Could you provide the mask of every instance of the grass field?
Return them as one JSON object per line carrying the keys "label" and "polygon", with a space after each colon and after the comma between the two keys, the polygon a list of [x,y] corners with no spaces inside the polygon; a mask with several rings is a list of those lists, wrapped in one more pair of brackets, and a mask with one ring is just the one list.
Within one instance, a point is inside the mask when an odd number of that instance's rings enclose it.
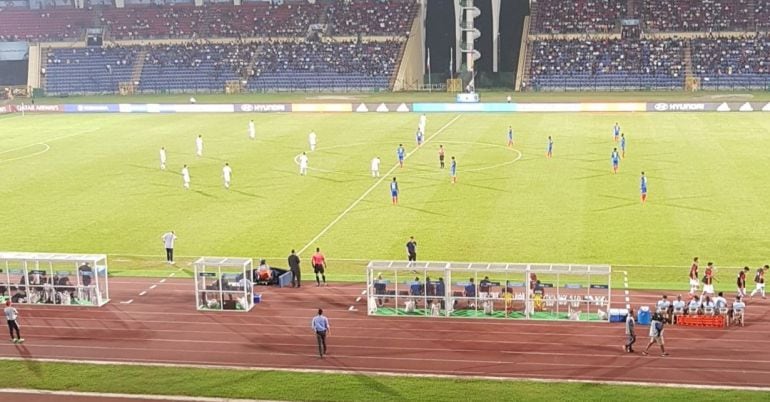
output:
{"label": "grass field", "polygon": [[[695,255],[724,267],[765,264],[767,241],[762,230],[770,221],[763,205],[770,192],[763,179],[770,164],[763,151],[770,148],[770,119],[758,114],[435,114],[428,116],[427,143],[417,150],[413,140],[417,114],[125,115],[26,115],[0,119],[0,176],[5,224],[0,240],[7,250],[109,253],[114,273],[140,275],[162,273],[160,234],[172,228],[179,234],[176,253],[187,256],[212,255],[267,257],[275,264],[293,248],[310,250],[319,245],[332,260],[331,279],[358,280],[367,259],[404,259],[404,243],[411,234],[418,238],[420,260],[609,263],[630,271],[633,285],[681,286],[690,259]],[[628,153],[617,176],[610,172],[611,127],[618,120],[628,138]],[[441,143],[458,159],[459,183],[452,186],[447,171],[438,169],[436,150]],[[310,175],[300,178],[294,158],[306,149],[309,130],[319,133],[319,149],[310,154]],[[639,203],[639,174],[643,169],[649,177],[650,197],[646,206]],[[387,182],[396,175],[401,187],[400,206],[391,206]],[[225,191],[221,182],[221,167],[227,160],[234,169],[233,188]],[[410,153],[404,168],[395,168],[395,148],[402,142]],[[381,180],[370,177],[369,161],[377,154],[383,159]],[[191,165],[192,190],[184,191],[179,171],[184,163]],[[158,149],[164,145],[169,151],[169,170],[158,169]],[[205,137],[204,158],[194,157],[194,137],[199,133]],[[516,147],[505,148],[505,130],[510,123],[516,129]],[[258,140],[247,140],[246,123],[251,116],[256,120]],[[544,158],[546,136],[555,137],[555,158]],[[731,290],[732,277],[723,284]]]}
{"label": "grass field", "polygon": [[[416,235],[421,260],[606,263],[628,272],[632,288],[683,289],[689,261],[695,254],[724,268],[767,263],[768,239],[763,231],[770,219],[764,208],[770,189],[765,183],[770,124],[766,114],[434,114],[428,116],[427,143],[417,151],[413,143],[417,114],[123,115],[15,115],[0,118],[0,191],[4,228],[0,240],[6,250],[109,253],[112,275],[167,276],[169,269],[162,262],[161,233],[176,229],[178,265],[184,267],[199,254],[263,257],[280,266],[291,248],[310,250],[319,245],[330,258],[330,280],[363,280],[363,268],[369,259],[403,259],[406,238]],[[761,400],[763,393],[723,392],[708,394],[692,390],[517,382],[511,394],[511,382],[442,380],[338,375],[292,374],[299,386],[291,389],[258,386],[283,380],[285,373],[130,367],[77,366],[30,362],[6,362],[9,387],[309,400],[411,400],[468,400],[495,395],[497,400],[573,395],[575,400],[650,399]],[[628,138],[628,153],[617,176],[610,173],[611,127],[618,120]],[[447,172],[437,168],[436,148],[442,143],[458,159],[459,183],[452,186]],[[307,148],[307,133],[313,129],[319,134],[319,149],[310,154],[311,174],[300,178],[294,158]],[[200,101],[282,101],[315,96],[303,94],[258,97],[198,97]],[[387,183],[395,174],[402,189],[400,206],[391,206]],[[649,177],[650,197],[646,206],[639,203],[639,174],[643,169]],[[227,192],[221,184],[221,167],[227,160],[235,170],[233,188]],[[731,291],[735,269],[721,268],[717,288]],[[410,153],[404,169],[395,168],[395,147],[403,142]],[[369,161],[377,154],[383,159],[381,182],[369,176]],[[183,163],[191,166],[192,190],[184,191],[179,172]],[[203,159],[194,157],[194,137],[201,133],[206,143]],[[504,146],[507,125],[515,127],[517,145],[511,150]],[[528,101],[574,100],[583,95],[533,96]],[[169,149],[169,170],[158,169],[158,148]],[[544,159],[546,136],[555,136],[555,158]],[[248,141],[245,126],[254,117],[259,139]],[[648,99],[682,99],[689,94],[650,94]],[[603,94],[590,100],[629,99],[629,94]],[[185,96],[130,100],[184,102]],[[406,100],[398,94],[383,94],[365,99]],[[110,98],[76,98],[69,101],[112,102]],[[442,95],[421,95],[414,99],[441,99]],[[753,99],[768,99],[768,94],[755,94]]]}
{"label": "grass field", "polygon": [[[555,397],[562,401],[662,400],[737,401],[765,401],[765,392],[749,391],[707,391],[695,389],[635,386],[617,386],[575,383],[550,383],[519,381],[498,381],[463,379],[440,379],[367,375],[292,373],[273,371],[237,371],[233,370],[73,364],[7,361],[4,364],[4,387],[91,392],[107,392],[137,394],[178,395],[279,400],[332,401],[469,401],[552,401]],[[289,382],[291,386],[277,386]]]}

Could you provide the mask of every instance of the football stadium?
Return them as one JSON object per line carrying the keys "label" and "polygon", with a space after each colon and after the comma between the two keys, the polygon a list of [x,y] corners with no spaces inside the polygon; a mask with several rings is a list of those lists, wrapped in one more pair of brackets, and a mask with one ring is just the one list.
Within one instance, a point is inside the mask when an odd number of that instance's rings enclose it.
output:
{"label": "football stadium", "polygon": [[770,262],[768,201],[770,197],[770,0],[0,0],[0,283],[0,297],[10,336],[0,346],[3,370],[0,400],[61,401],[271,401],[766,400],[770,387],[770,306],[764,290]]}

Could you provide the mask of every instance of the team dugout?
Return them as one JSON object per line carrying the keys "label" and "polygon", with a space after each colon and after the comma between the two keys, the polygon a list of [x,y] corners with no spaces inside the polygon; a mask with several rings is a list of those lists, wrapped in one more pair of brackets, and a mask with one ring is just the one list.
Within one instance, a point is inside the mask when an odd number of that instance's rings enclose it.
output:
{"label": "team dugout", "polygon": [[371,261],[367,266],[368,315],[393,316],[415,316],[518,319],[571,320],[580,321],[609,321],[608,312],[611,301],[611,266],[605,265],[536,264],[444,262]]}
{"label": "team dugout", "polygon": [[65,254],[43,253],[0,252],[0,300],[4,301],[8,299],[17,304],[42,304],[84,306],[102,306],[109,301],[108,268],[106,255],[96,254]]}

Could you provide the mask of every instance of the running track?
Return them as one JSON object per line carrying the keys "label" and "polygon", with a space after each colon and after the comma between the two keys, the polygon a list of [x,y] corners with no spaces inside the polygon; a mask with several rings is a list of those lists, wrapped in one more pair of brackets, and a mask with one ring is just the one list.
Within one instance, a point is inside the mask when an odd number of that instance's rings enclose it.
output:
{"label": "running track", "polygon": [[[46,306],[20,307],[23,336],[28,340],[24,345],[0,344],[0,358],[75,360],[262,368],[351,371],[601,381],[621,381],[708,385],[770,387],[770,300],[749,301],[745,328],[711,329],[667,327],[666,338],[669,357],[630,355],[622,352],[623,326],[619,324],[564,322],[539,322],[424,318],[366,317],[365,299],[355,303],[362,290],[362,284],[339,284],[321,288],[306,285],[299,289],[258,288],[264,300],[248,313],[226,312],[196,312],[192,281],[179,279],[156,280],[132,278],[110,280],[111,303],[99,309]],[[332,324],[328,356],[321,360],[316,354],[315,337],[308,323],[318,307],[323,307]],[[632,304],[653,305],[659,294],[631,291]],[[647,327],[639,326],[636,350],[642,350],[646,341]],[[348,311],[350,305],[356,305],[359,311]]]}

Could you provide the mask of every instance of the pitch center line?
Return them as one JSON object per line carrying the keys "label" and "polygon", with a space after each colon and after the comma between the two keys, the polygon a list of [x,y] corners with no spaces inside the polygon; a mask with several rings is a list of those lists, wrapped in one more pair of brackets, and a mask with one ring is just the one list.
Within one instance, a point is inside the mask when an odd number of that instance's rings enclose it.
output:
{"label": "pitch center line", "polygon": [[[392,168],[385,173],[356,200],[351,203],[343,212],[334,219],[303,247],[299,250],[297,254],[300,255],[315,243],[326,233],[343,218],[362,201],[377,187],[397,169],[400,166],[397,162]],[[451,120],[425,140],[421,146],[414,149],[405,155],[404,161],[405,160],[422,148],[429,142],[439,134],[448,128],[462,116],[458,114]]]}

